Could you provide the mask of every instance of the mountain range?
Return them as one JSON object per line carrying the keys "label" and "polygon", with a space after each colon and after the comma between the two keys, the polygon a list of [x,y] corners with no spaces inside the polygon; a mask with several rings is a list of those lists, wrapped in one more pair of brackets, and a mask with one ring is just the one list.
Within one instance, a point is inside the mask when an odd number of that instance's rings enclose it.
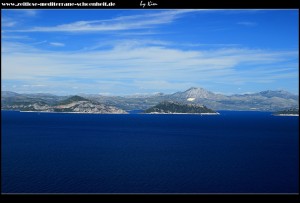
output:
{"label": "mountain range", "polygon": [[[181,92],[176,92],[172,94],[165,94],[161,93],[145,95],[114,96],[108,96],[92,94],[78,94],[84,101],[96,105],[100,105],[110,106],[120,110],[122,109],[127,111],[132,110],[145,110],[154,106],[161,102],[166,101],[178,102],[188,104],[199,104],[215,110],[245,110],[268,111],[278,111],[293,108],[299,108],[299,96],[283,90],[277,90],[275,91],[269,90],[251,94],[241,94],[229,95],[217,94],[202,88],[193,87]],[[11,105],[33,105],[35,104],[53,106],[58,105],[58,103],[68,99],[72,96],[59,96],[51,94],[40,93],[36,94],[20,94],[15,92],[5,91],[1,91],[1,109],[11,109]]]}

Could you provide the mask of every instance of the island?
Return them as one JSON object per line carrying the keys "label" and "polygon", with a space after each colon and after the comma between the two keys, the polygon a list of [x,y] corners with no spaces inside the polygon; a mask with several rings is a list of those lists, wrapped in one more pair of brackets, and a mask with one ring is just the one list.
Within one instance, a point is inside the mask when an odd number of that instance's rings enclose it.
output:
{"label": "island", "polygon": [[71,113],[83,113],[106,114],[127,114],[127,112],[123,110],[116,107],[107,105],[94,101],[75,95],[61,101],[57,102],[53,104],[47,103],[43,101],[27,102],[13,102],[1,109],[8,110],[15,110],[25,112],[48,112]]}
{"label": "island", "polygon": [[289,109],[283,110],[275,112],[273,115],[278,116],[299,116],[299,108],[291,108]]}
{"label": "island", "polygon": [[153,114],[191,114],[210,115],[219,115],[219,113],[211,109],[210,109],[203,105],[197,104],[190,104],[182,103],[171,101],[164,101],[144,111],[144,113]]}

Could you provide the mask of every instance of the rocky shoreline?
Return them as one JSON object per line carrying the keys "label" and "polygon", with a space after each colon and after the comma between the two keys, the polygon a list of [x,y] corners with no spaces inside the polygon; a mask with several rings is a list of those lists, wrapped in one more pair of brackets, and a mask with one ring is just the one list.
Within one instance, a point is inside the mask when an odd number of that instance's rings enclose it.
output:
{"label": "rocky shoreline", "polygon": [[299,116],[299,114],[274,114],[274,116]]}
{"label": "rocky shoreline", "polygon": [[152,112],[150,113],[142,113],[145,114],[177,114],[192,115],[219,115],[221,114],[217,112],[215,113],[168,113],[156,112]]}

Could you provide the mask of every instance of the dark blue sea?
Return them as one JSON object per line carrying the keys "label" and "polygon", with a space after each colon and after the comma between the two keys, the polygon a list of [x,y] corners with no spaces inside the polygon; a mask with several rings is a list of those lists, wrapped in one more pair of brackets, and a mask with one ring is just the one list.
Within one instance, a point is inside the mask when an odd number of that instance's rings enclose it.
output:
{"label": "dark blue sea", "polygon": [[2,193],[299,193],[299,117],[287,117],[273,116],[268,112],[240,112],[220,111],[221,115],[217,116],[183,115],[150,115],[142,114],[112,115],[45,113],[1,111],[2,121],[2,160]]}

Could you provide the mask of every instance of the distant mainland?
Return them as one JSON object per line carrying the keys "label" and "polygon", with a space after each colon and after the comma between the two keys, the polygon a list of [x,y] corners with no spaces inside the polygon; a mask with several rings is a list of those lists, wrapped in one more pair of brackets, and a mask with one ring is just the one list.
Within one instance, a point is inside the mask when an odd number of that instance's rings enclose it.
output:
{"label": "distant mainland", "polygon": [[4,110],[30,111],[49,112],[89,113],[97,113],[101,114],[106,113],[125,114],[129,111],[134,110],[142,110],[143,113],[165,113],[214,115],[218,114],[217,111],[224,110],[247,111],[266,111],[273,112],[273,115],[299,115],[299,96],[283,90],[278,90],[274,91],[270,90],[249,94],[244,94],[226,95],[213,93],[202,88],[192,87],[185,91],[171,94],[158,93],[154,94],[146,94],[122,96],[107,96],[96,94],[83,94],[67,96],[61,96],[45,93],[28,94],[5,91],[1,91],[1,109]]}
{"label": "distant mainland", "polygon": [[278,116],[299,116],[299,108],[293,108],[289,109],[280,111],[274,113],[273,115]]}

